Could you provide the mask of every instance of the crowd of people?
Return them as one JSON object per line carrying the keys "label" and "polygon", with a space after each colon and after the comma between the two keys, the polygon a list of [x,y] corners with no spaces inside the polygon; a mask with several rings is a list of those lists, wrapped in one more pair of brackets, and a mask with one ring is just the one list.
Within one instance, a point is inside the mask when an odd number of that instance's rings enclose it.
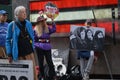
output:
{"label": "crowd of people", "polygon": [[[19,6],[15,8],[14,13],[15,20],[10,22],[9,24],[6,22],[8,13],[4,10],[0,10],[0,49],[2,49],[0,53],[0,57],[3,58],[3,57],[8,58],[8,59],[11,64],[14,59],[14,61],[21,60],[33,60],[34,80],[46,80],[44,68],[44,56],[45,58],[49,68],[49,80],[56,80],[56,75],[55,71],[54,66],[51,55],[51,50],[52,48],[50,42],[50,36],[51,34],[56,32],[56,25],[52,16],[51,19],[52,24],[50,25],[48,25],[46,21],[48,19],[41,15],[36,19],[36,21],[35,26],[33,30],[31,22],[27,20],[27,16],[26,9],[24,6]],[[89,80],[89,75],[94,59],[94,52],[92,49],[88,51],[84,50],[79,50],[78,48],[77,56],[78,54],[78,59],[80,59],[80,69],[83,79],[84,80]],[[76,36],[78,39],[73,41],[80,43],[83,46],[76,45],[74,46],[79,47],[83,47],[86,49],[88,46],[89,48],[91,47],[86,45],[90,44],[88,45],[94,45],[93,40],[93,34],[90,28],[91,24],[90,20],[85,23],[85,27],[86,25],[88,29],[86,30],[82,27],[78,29],[75,30],[77,31],[74,31],[75,36],[71,36],[74,37]],[[35,58],[35,54],[34,50],[36,51],[37,57],[39,64],[40,73],[37,76],[35,68],[36,64]],[[96,33],[97,36],[95,39],[99,39],[97,38],[98,37],[103,39],[102,32],[98,31],[100,32],[96,32]],[[86,40],[88,40],[89,43],[86,43]],[[78,32],[81,32],[79,35]],[[86,60],[88,61],[86,64]],[[73,45],[75,44],[70,44]],[[97,49],[97,46],[96,47]]]}
{"label": "crowd of people", "polygon": [[[43,17],[45,16],[40,15],[37,19],[36,21],[36,25],[34,29],[33,30],[31,22],[27,20],[27,16],[26,9],[24,6],[19,6],[15,8],[14,13],[15,20],[10,22],[9,24],[5,21],[7,21],[7,17],[8,13],[4,10],[0,10],[0,29],[1,33],[0,34],[1,35],[0,37],[2,41],[0,41],[0,49],[3,49],[4,52],[0,52],[0,57],[3,58],[8,58],[10,64],[14,59],[14,61],[21,60],[32,60],[33,64],[34,76],[34,80],[45,80],[44,65],[43,67],[44,61],[44,55],[46,58],[46,60],[50,69],[49,72],[49,80],[55,80],[56,76],[53,63],[52,61],[51,52],[50,35],[56,31],[56,25],[53,18],[51,18],[52,26],[52,27],[47,25],[46,20],[47,19]],[[40,72],[37,76],[36,72],[37,73],[35,69],[36,63],[35,58],[35,54],[34,50],[36,50],[37,55],[39,63]]]}

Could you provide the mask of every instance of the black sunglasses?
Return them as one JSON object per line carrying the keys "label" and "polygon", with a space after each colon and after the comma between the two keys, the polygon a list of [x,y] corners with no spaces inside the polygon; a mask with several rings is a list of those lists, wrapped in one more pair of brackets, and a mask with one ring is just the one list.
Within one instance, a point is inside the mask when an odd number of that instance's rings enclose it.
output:
{"label": "black sunglasses", "polygon": [[3,14],[3,16],[7,16],[9,14]]}

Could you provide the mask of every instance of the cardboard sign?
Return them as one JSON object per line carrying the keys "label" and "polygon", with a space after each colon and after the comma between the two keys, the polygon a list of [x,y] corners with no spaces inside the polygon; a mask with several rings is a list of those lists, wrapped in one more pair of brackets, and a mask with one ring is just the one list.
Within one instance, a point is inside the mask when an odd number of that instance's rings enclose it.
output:
{"label": "cardboard sign", "polygon": [[53,63],[55,66],[55,70],[57,74],[55,75],[59,76],[62,76],[66,74],[67,69],[68,65],[69,53],[69,49],[52,49],[52,55]]}
{"label": "cardboard sign", "polygon": [[45,12],[45,13],[49,19],[50,18],[51,18],[53,15],[54,19],[58,16],[59,12],[58,7],[57,9],[56,5],[51,2],[48,2],[45,6],[45,10],[44,8]]}
{"label": "cardboard sign", "polygon": [[19,60],[15,62],[9,63],[8,60],[2,59],[0,59],[0,80],[34,80],[33,77],[33,65],[32,61],[28,60]]}

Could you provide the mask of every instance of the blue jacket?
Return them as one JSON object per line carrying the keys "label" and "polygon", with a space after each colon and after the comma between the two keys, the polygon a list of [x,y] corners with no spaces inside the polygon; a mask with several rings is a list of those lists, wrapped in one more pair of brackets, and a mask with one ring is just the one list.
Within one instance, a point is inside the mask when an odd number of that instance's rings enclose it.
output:
{"label": "blue jacket", "polygon": [[[6,51],[7,55],[12,55],[13,59],[14,60],[18,60],[18,39],[20,32],[20,30],[15,23],[15,21],[14,23],[13,21],[9,23],[8,26],[8,31],[7,29],[8,32],[6,36]],[[26,21],[26,27],[28,31],[28,34],[29,32],[31,39],[32,37],[32,45],[33,47],[33,42],[34,36],[33,32],[32,25],[27,19]],[[20,23],[19,20],[18,22]]]}
{"label": "blue jacket", "polygon": [[8,23],[6,22],[4,23],[0,23],[0,46],[5,47],[5,42],[6,38],[7,30]]}

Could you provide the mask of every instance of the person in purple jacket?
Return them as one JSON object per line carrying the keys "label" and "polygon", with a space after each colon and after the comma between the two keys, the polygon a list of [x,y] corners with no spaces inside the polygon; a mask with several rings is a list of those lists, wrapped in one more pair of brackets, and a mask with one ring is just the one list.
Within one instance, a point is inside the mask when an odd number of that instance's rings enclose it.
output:
{"label": "person in purple jacket", "polygon": [[39,66],[40,70],[40,74],[38,75],[40,75],[40,79],[43,80],[45,80],[44,65],[43,66],[44,62],[44,56],[46,59],[46,61],[48,65],[49,69],[49,80],[55,80],[56,76],[56,75],[52,59],[51,55],[51,51],[50,36],[51,34],[56,32],[56,25],[54,21],[53,22],[53,18],[51,18],[52,22],[52,25],[50,26],[48,26],[46,22],[46,18],[43,17],[45,16],[40,15],[42,16],[40,16],[37,18],[36,25],[34,29],[34,44],[35,48],[38,58]]}

